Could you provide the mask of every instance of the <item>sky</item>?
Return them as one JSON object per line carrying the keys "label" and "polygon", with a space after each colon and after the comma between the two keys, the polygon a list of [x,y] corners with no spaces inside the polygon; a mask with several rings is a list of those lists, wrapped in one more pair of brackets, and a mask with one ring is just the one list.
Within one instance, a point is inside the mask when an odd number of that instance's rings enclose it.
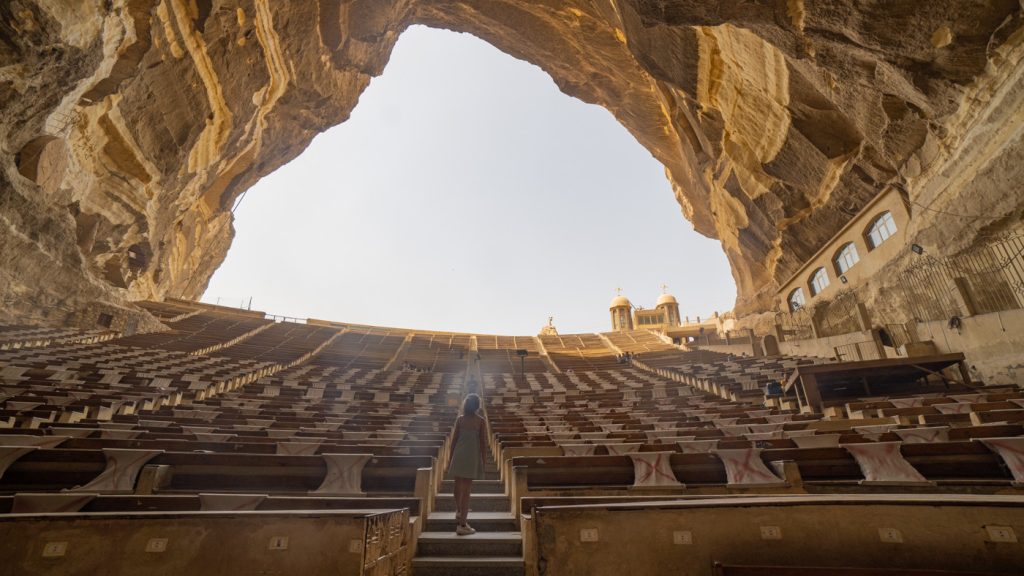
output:
{"label": "sky", "polygon": [[416,26],[403,33],[384,72],[366,88],[349,120],[320,134],[302,154],[249,189],[235,211],[236,236],[223,264],[213,276],[202,301],[231,306],[245,305],[275,315],[428,330],[521,335],[536,334],[551,315],[560,333],[610,331],[608,305],[619,287],[633,304],[652,308],[664,283],[680,302],[680,314],[694,316],[729,310],[735,299],[735,286],[721,245],[696,233],[682,215],[662,167],[607,110],[564,95],[541,68],[513,58],[474,36]]}

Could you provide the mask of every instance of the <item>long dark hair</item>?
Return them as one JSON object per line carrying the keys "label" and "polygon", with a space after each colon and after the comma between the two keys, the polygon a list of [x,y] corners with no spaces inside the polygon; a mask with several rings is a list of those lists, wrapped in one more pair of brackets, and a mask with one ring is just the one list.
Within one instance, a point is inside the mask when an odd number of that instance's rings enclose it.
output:
{"label": "long dark hair", "polygon": [[464,416],[469,415],[477,415],[477,411],[479,410],[481,403],[480,397],[474,393],[466,395],[462,408],[462,412]]}

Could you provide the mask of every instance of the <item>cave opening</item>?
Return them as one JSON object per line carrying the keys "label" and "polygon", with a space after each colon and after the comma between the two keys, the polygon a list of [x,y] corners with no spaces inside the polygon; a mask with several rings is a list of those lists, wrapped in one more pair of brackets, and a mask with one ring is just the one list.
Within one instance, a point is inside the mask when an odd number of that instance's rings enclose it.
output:
{"label": "cave opening", "polygon": [[234,212],[236,236],[225,260],[212,278],[202,300],[212,303],[246,306],[276,314],[371,324],[486,333],[532,334],[553,314],[561,332],[607,331],[606,306],[618,286],[637,304],[653,305],[664,283],[679,297],[683,312],[697,316],[730,309],[737,294],[728,263],[718,242],[698,235],[683,217],[661,164],[606,110],[563,94],[543,70],[506,54],[474,36],[414,25],[400,37],[384,73],[371,82],[349,120],[319,135],[299,157],[258,182],[239,201]]}

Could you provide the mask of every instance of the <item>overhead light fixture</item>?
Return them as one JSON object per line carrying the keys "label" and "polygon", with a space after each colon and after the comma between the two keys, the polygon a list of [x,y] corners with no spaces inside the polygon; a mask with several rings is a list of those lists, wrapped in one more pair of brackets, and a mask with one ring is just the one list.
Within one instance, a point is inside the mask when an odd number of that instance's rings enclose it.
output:
{"label": "overhead light fixture", "polygon": [[920,255],[924,253],[924,251],[923,247],[918,244],[914,243],[911,246],[911,251],[915,253],[916,254]]}

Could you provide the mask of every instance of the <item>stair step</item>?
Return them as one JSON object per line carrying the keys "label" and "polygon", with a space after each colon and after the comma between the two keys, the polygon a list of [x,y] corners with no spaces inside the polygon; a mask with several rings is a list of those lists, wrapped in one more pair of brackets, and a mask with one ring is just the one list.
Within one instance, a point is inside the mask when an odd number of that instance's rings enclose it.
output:
{"label": "stair step", "polygon": [[[512,512],[471,512],[469,516],[469,524],[481,532],[514,532],[518,530]],[[450,511],[438,511],[430,513],[423,530],[433,532],[453,532],[456,527],[455,513]]]}
{"label": "stair step", "polygon": [[[475,484],[479,482],[500,482],[500,474],[497,470],[486,469],[483,473],[483,478],[480,480],[475,480],[474,483]],[[446,475],[443,481],[447,482],[452,481],[451,477]]]}
{"label": "stair step", "polygon": [[[497,480],[478,480],[473,482],[471,489],[471,494],[504,494],[505,490],[504,482]],[[441,485],[440,492],[451,494],[454,490],[454,480],[444,480]]]}
{"label": "stair step", "polygon": [[[500,474],[496,466],[485,466],[484,468],[482,480],[475,480],[474,483],[482,481],[500,481]],[[449,480],[450,478],[446,476],[446,480]]]}
{"label": "stair step", "polygon": [[522,538],[520,532],[478,532],[474,534],[463,536],[456,535],[453,530],[445,532],[424,532],[420,534],[417,543],[417,557],[430,557],[443,556],[456,557],[522,556]]}
{"label": "stair step", "polygon": [[417,557],[412,560],[413,573],[417,576],[523,576],[525,572],[523,558],[518,556],[464,557],[451,557],[435,556],[433,557]]}
{"label": "stair step", "polygon": [[[479,511],[479,512],[510,511],[511,507],[509,498],[503,494],[471,494],[470,499],[470,512]],[[454,495],[449,493],[440,493],[436,495],[434,509],[440,511],[455,511],[455,502]]]}

